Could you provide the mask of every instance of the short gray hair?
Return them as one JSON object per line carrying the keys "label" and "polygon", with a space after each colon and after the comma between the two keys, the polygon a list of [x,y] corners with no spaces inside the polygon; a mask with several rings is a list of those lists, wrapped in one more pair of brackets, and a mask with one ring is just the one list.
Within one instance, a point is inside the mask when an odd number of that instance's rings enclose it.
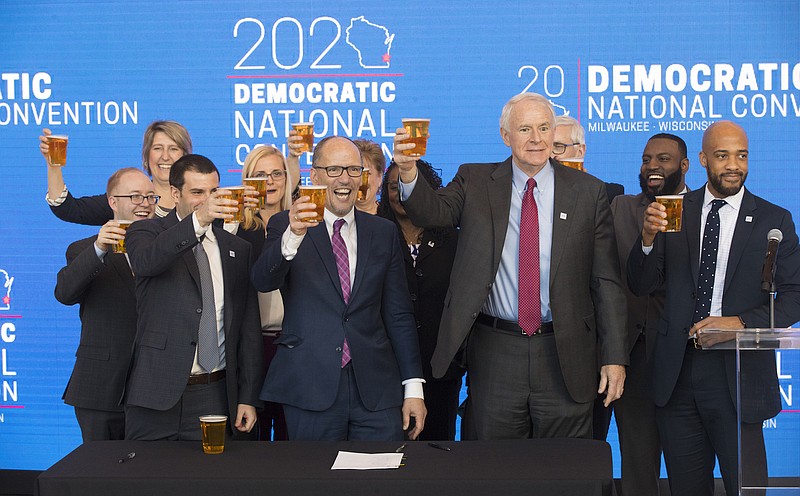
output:
{"label": "short gray hair", "polygon": [[574,118],[566,115],[563,115],[556,117],[555,126],[570,126],[571,128],[570,138],[573,143],[585,144],[585,131],[582,125]]}
{"label": "short gray hair", "polygon": [[530,92],[525,92],[516,95],[510,99],[508,101],[503,107],[500,118],[500,126],[502,130],[510,131],[508,127],[510,116],[513,106],[522,101],[529,100],[542,104],[547,108],[551,116],[551,123],[555,123],[556,119],[553,107],[549,99],[539,94]]}

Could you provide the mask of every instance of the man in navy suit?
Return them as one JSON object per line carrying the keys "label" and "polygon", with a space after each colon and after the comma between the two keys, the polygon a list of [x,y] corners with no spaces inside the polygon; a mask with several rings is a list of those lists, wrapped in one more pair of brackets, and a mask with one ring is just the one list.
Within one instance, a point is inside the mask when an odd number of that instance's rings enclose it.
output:
{"label": "man in navy suit", "polygon": [[308,221],[315,213],[308,197],[300,197],[288,211],[273,216],[269,221],[264,251],[252,270],[253,282],[259,291],[281,290],[285,308],[282,335],[275,340],[278,350],[270,366],[260,399],[283,403],[290,440],[401,440],[405,429],[413,440],[423,430],[426,413],[422,392],[422,371],[413,311],[406,283],[401,248],[396,227],[391,222],[353,209],[363,168],[361,154],[353,142],[343,137],[328,137],[316,145],[310,176],[314,184],[327,186],[323,222]]}
{"label": "man in navy suit", "polygon": [[74,407],[84,442],[124,439],[124,415],[121,401],[131,357],[131,348],[135,337],[137,316],[133,276],[126,255],[111,252],[111,248],[124,238],[125,232],[119,225],[119,220],[136,220],[152,218],[157,200],[152,182],[140,169],[125,168],[117,171],[109,178],[107,188],[107,202],[114,214],[114,219],[105,223],[97,235],[71,243],[66,253],[67,265],[58,272],[55,296],[58,301],[66,305],[80,304],[81,334],[74,367],[63,397],[65,403]]}
{"label": "man in navy suit", "polygon": [[[682,231],[660,234],[666,224],[664,207],[655,202],[646,207],[640,241],[631,250],[627,267],[629,284],[634,294],[647,295],[666,283],[665,308],[658,323],[652,368],[653,395],[656,405],[656,419],[663,448],[672,495],[712,495],[714,491],[713,470],[717,458],[727,494],[738,494],[736,387],[736,359],[733,351],[707,350],[700,348],[710,336],[697,333],[703,329],[769,328],[769,293],[760,289],[768,231],[777,228],[784,234],[777,260],[775,314],[776,327],[790,326],[800,319],[800,248],[791,213],[750,193],[744,186],[748,170],[748,138],[742,127],[729,121],[718,121],[705,131],[699,161],[707,171],[706,187],[684,194]],[[752,351],[741,353],[741,387],[746,399],[742,404],[743,481],[747,485],[766,484],[767,476],[762,421],[776,415],[781,409],[774,352]]]}

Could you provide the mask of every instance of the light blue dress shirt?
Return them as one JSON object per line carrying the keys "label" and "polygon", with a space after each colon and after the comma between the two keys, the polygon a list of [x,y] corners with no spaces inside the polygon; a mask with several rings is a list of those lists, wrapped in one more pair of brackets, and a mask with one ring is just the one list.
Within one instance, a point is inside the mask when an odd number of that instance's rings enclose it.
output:
{"label": "light blue dress shirt", "polygon": [[[527,187],[528,176],[513,164],[511,201],[508,224],[499,267],[489,295],[481,311],[486,314],[512,321],[518,321],[519,230],[523,195]],[[538,184],[534,189],[534,198],[537,204],[539,225],[540,299],[543,322],[551,322],[552,318],[549,302],[549,285],[554,203],[554,174],[552,165],[549,163],[533,177]],[[401,202],[407,200],[416,185],[417,177],[410,183],[399,182]]]}

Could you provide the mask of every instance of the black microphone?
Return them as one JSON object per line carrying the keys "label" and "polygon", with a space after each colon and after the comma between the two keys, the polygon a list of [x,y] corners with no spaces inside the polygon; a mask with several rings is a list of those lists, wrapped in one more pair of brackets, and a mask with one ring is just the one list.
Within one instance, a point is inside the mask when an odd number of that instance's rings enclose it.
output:
{"label": "black microphone", "polygon": [[768,232],[767,238],[768,240],[768,248],[762,272],[762,290],[769,291],[771,290],[773,285],[776,266],[776,261],[779,244],[783,238],[782,232],[778,229],[773,229]]}

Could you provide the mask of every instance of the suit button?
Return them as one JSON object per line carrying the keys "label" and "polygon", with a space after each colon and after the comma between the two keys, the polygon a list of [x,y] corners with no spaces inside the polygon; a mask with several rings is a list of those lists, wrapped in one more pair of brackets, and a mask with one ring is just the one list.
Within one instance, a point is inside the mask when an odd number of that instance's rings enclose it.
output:
{"label": "suit button", "polygon": [[477,318],[478,313],[473,313],[471,316],[471,318],[475,319],[476,318]]}
{"label": "suit button", "polygon": [[197,308],[196,311],[196,313],[201,314],[202,312],[202,308]]}
{"label": "suit button", "polygon": [[422,328],[422,324],[418,321],[416,321],[416,328],[418,329]]}
{"label": "suit button", "polygon": [[418,268],[415,272],[416,276],[421,277],[423,276],[423,270]]}
{"label": "suit button", "polygon": [[341,347],[337,347],[335,351],[338,352],[342,352],[342,348]]}
{"label": "suit button", "polygon": [[411,301],[417,301],[417,297],[416,293],[410,293],[410,297]]}
{"label": "suit button", "polygon": [[491,289],[493,285],[493,283],[488,283],[486,287],[488,288],[486,289]]}
{"label": "suit button", "polygon": [[347,323],[348,321],[349,323],[349,317],[344,317],[343,322]]}
{"label": "suit button", "polygon": [[185,246],[188,242],[187,240],[183,240],[180,244],[179,246]]}

